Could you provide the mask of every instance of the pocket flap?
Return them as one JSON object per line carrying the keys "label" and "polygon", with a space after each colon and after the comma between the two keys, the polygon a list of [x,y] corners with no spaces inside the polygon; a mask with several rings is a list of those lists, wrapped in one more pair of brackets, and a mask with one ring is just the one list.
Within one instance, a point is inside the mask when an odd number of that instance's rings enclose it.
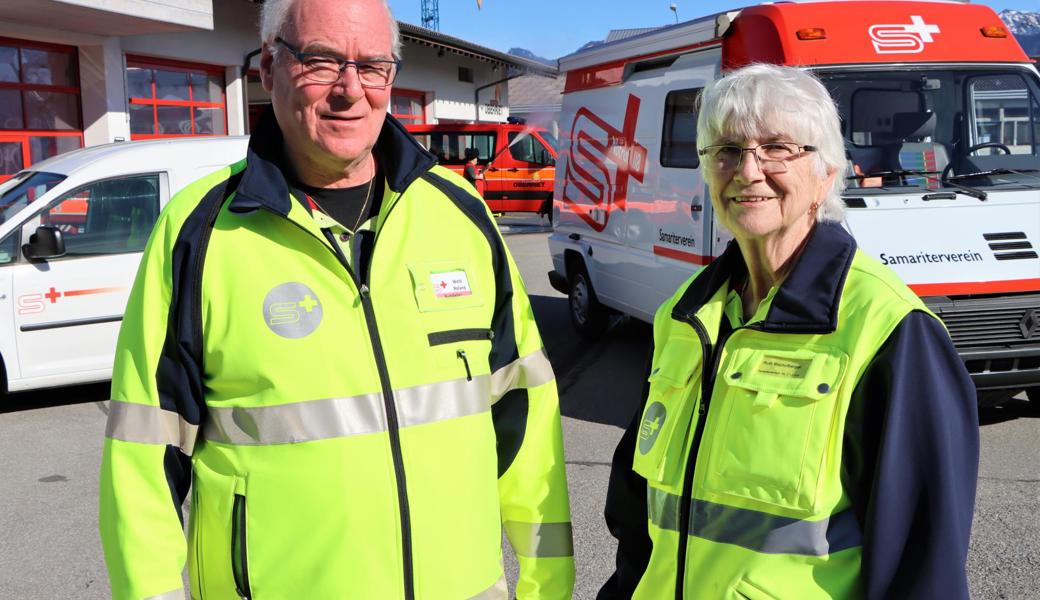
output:
{"label": "pocket flap", "polygon": [[693,374],[701,365],[701,351],[689,352],[685,346],[680,349],[666,347],[661,353],[649,376],[649,394],[640,422],[632,468],[646,479],[664,484],[681,486],[682,474],[692,416],[698,396],[694,387]]}
{"label": "pocket flap", "polygon": [[840,385],[848,360],[847,354],[832,348],[817,348],[796,347],[792,348],[738,348],[722,374],[729,386],[745,389],[755,393],[765,400],[781,395],[805,398],[816,401],[828,396]]}

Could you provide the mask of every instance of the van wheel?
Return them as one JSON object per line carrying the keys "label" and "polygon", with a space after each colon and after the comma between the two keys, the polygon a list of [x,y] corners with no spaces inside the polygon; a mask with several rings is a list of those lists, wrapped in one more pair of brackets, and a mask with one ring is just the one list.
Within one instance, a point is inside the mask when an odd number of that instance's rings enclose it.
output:
{"label": "van wheel", "polygon": [[570,319],[574,327],[582,337],[591,340],[599,338],[606,328],[608,309],[598,302],[592,287],[590,279],[584,267],[580,266],[570,276],[570,290],[568,296]]}

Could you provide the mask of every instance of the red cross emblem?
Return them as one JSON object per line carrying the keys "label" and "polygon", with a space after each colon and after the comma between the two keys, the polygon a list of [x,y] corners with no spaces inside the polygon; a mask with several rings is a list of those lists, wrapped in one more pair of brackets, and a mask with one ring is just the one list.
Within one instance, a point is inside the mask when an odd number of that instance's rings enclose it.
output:
{"label": "red cross emblem", "polygon": [[56,291],[54,287],[51,287],[48,293],[44,294],[44,297],[50,300],[51,303],[54,304],[58,298],[62,297],[62,293]]}

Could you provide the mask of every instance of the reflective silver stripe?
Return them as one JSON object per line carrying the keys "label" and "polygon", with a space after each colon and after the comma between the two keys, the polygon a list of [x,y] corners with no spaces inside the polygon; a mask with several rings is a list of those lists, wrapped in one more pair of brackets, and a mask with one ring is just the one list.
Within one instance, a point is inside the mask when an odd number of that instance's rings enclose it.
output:
{"label": "reflective silver stripe", "polygon": [[119,440],[144,444],[171,445],[178,447],[187,455],[192,454],[199,426],[190,424],[178,414],[153,405],[148,405],[112,400],[109,404],[109,413],[106,428],[106,437]]}
{"label": "reflective silver stripe", "polygon": [[[862,534],[855,515],[851,508],[818,521],[808,521],[723,505],[697,499],[692,500],[689,535],[716,542],[734,544],[760,553],[823,556],[862,545]],[[678,496],[648,486],[648,512],[650,520],[659,528],[674,531],[679,529],[680,500]]]}
{"label": "reflective silver stripe", "polygon": [[148,597],[142,600],[185,600],[185,594],[182,589],[172,590],[172,591],[157,595]]}
{"label": "reflective silver stripe", "polygon": [[508,588],[507,581],[504,574],[491,587],[470,598],[469,600],[506,600],[508,597]]}
{"label": "reflective silver stripe", "polygon": [[[374,393],[345,398],[334,398],[263,407],[210,407],[203,431],[204,440],[241,445],[268,445],[297,443],[387,431],[388,426],[382,394]],[[489,395],[490,377],[484,374],[469,381],[461,379],[396,390],[394,394],[400,427],[409,427],[482,413],[490,409]]]}
{"label": "reflective silver stripe", "polygon": [[520,358],[494,372],[491,377],[491,396],[493,404],[512,389],[527,389],[536,387],[552,381],[555,377],[553,370],[544,348]]}
{"label": "reflective silver stripe", "polygon": [[572,534],[571,523],[528,523],[512,521],[505,521],[504,527],[507,537],[517,555],[528,557],[569,557],[573,555]]}

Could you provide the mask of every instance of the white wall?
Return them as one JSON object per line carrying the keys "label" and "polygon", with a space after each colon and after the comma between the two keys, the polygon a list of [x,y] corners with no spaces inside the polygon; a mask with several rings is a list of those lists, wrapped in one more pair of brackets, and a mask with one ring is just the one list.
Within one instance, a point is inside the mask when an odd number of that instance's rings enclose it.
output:
{"label": "white wall", "polygon": [[[427,113],[428,122],[435,123],[441,119],[472,121],[476,118],[474,103],[474,90],[479,87],[504,78],[506,74],[503,67],[493,71],[491,63],[465,57],[447,51],[440,57],[436,49],[406,42],[403,51],[403,66],[394,86],[426,93],[428,106]],[[498,114],[489,114],[487,110],[481,110],[481,121],[505,122],[509,115],[508,104],[508,85],[503,83],[498,85],[501,108]],[[473,69],[474,83],[459,82],[458,70],[461,65]],[[480,105],[485,105],[496,95],[495,86],[480,92]]]}
{"label": "white wall", "polygon": [[121,38],[123,52],[130,54],[181,60],[221,66],[237,66],[242,64],[245,54],[259,46],[259,6],[244,0],[219,0],[214,3],[214,31],[197,31],[128,36]]}

